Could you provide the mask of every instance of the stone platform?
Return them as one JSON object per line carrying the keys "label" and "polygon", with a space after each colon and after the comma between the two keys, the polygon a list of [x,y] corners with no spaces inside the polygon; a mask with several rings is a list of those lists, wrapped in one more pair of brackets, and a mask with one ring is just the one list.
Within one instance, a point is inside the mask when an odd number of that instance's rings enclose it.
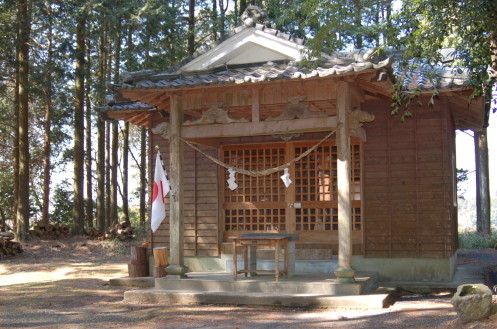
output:
{"label": "stone platform", "polygon": [[331,275],[298,275],[288,278],[281,278],[280,282],[274,282],[274,276],[260,275],[246,278],[241,277],[235,282],[231,273],[223,272],[193,272],[188,274],[188,279],[175,279],[161,278],[155,279],[155,288],[126,291],[124,295],[124,301],[131,303],[209,303],[241,305],[272,305],[302,307],[319,307],[336,308],[340,307],[355,308],[380,308],[387,307],[395,292],[393,288],[376,289],[376,274],[359,274],[356,278],[357,283],[340,283]]}

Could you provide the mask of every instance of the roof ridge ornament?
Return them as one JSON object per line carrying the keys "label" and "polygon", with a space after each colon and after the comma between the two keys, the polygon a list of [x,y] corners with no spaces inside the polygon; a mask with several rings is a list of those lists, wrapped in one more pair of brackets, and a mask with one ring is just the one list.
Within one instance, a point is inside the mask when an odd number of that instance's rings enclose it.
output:
{"label": "roof ridge ornament", "polygon": [[262,24],[268,27],[270,26],[270,25],[266,18],[267,17],[265,12],[259,7],[254,5],[249,5],[240,17],[242,24],[243,24],[247,27],[253,27],[257,24]]}

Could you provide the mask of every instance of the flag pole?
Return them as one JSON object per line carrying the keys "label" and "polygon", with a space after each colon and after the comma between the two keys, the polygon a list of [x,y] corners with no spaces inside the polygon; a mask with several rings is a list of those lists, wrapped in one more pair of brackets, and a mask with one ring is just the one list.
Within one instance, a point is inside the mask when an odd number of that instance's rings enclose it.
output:
{"label": "flag pole", "polygon": [[[166,171],[166,170],[163,160],[162,156],[160,152],[160,148],[159,145],[156,145],[155,148],[156,149],[160,159],[163,170]],[[167,173],[166,176],[167,178]]]}

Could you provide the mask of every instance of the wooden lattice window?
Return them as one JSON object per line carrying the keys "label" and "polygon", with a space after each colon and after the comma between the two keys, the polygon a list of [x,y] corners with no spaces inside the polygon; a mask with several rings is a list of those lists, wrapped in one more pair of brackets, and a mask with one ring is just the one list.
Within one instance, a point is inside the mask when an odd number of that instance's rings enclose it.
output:
{"label": "wooden lattice window", "polygon": [[[337,175],[337,148],[334,142],[328,142],[316,148],[313,152],[303,159],[295,164],[295,199],[299,205],[295,213],[295,229],[298,231],[338,231]],[[361,210],[360,206],[361,192],[361,152],[359,142],[354,141],[351,146],[351,180],[352,182],[351,191],[353,203],[352,216],[352,228],[355,230],[361,230]],[[313,143],[303,143],[295,146],[295,157],[312,147]]]}
{"label": "wooden lattice window", "polygon": [[227,209],[225,212],[225,231],[232,231],[286,231],[286,224],[285,209]]}
{"label": "wooden lattice window", "polygon": [[[282,231],[286,230],[285,187],[280,178],[280,173],[274,173],[270,175],[259,177],[253,177],[236,173],[236,181],[238,188],[233,191],[225,187],[225,231]],[[269,145],[231,146],[224,148],[224,162],[235,167],[258,171],[279,166],[285,162],[285,148],[283,144]]]}
{"label": "wooden lattice window", "polygon": [[[260,177],[253,177],[241,174],[236,174],[237,189],[231,191],[225,183],[224,196],[224,230],[228,235],[241,231],[284,231],[288,232],[321,231],[338,231],[337,176],[337,149],[334,141],[329,141],[322,144],[307,156],[294,164],[290,169],[293,184],[287,189],[280,178],[282,172]],[[225,146],[223,150],[223,161],[234,167],[260,171],[266,169],[273,168],[288,162],[313,146],[316,142],[297,142],[287,144],[283,143],[252,145],[243,145]],[[351,162],[352,226],[353,230],[361,230],[361,150],[359,142],[353,140],[351,147]],[[226,172],[225,180],[230,175]]]}

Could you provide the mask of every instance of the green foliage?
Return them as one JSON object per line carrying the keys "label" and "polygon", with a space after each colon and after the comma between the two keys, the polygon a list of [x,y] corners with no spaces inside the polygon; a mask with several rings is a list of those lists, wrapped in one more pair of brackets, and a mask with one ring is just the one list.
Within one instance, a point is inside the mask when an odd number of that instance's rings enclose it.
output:
{"label": "green foliage", "polygon": [[51,212],[50,219],[51,221],[58,222],[67,223],[72,222],[73,216],[73,197],[72,184],[69,183],[68,179],[65,179],[55,187],[53,195],[53,211]]}
{"label": "green foliage", "polygon": [[457,169],[457,189],[458,197],[464,199],[464,195],[465,189],[463,188],[463,184],[468,181],[469,177],[468,178],[469,172],[469,170],[458,168]]}
{"label": "green foliage", "polygon": [[387,33],[391,28],[390,17],[392,1],[356,0],[337,1],[319,0],[300,0],[298,1],[285,1],[278,7],[280,11],[274,10],[276,16],[277,27],[287,32],[302,38],[309,37],[308,46],[313,50],[313,54],[318,54],[322,51],[329,53],[347,48],[352,45],[356,48],[364,48],[388,45]]}
{"label": "green foliage", "polygon": [[487,67],[497,64],[492,61],[492,53],[497,54],[496,49],[490,49],[490,36],[497,31],[497,2],[489,0],[482,1],[478,0],[461,1],[453,0],[405,0],[399,13],[394,16],[395,27],[392,31],[392,46],[404,50],[404,58],[408,59],[415,58],[425,59],[428,63],[440,63],[444,59],[440,49],[453,46],[455,59],[451,65],[469,68],[472,78],[471,84],[478,96],[489,90],[494,83],[493,79],[487,74]]}
{"label": "green foliage", "polygon": [[493,248],[497,243],[497,232],[493,232],[487,237],[483,236],[475,231],[467,230],[459,234],[459,248],[466,249],[480,249]]}

